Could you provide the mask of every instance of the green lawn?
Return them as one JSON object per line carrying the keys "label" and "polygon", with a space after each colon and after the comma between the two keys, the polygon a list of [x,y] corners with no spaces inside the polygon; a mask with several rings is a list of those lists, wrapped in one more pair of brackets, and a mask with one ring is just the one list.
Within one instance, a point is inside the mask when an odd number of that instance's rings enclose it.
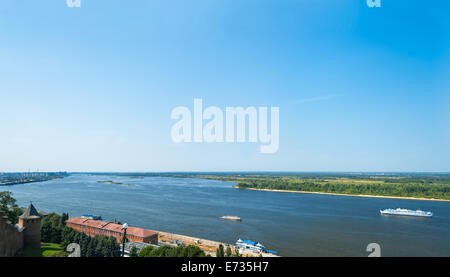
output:
{"label": "green lawn", "polygon": [[41,249],[24,249],[22,255],[24,257],[65,257],[67,256],[67,252],[65,252],[63,248],[58,244],[52,243],[45,243],[41,242]]}

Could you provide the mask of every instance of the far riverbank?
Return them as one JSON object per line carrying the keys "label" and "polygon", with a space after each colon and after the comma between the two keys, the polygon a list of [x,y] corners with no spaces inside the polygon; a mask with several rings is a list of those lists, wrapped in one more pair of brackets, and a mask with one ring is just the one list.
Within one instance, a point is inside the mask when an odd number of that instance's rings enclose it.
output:
{"label": "far riverbank", "polygon": [[344,196],[361,197],[378,198],[397,199],[418,200],[435,201],[450,202],[450,200],[443,199],[427,198],[404,197],[394,196],[373,195],[357,194],[342,194],[338,193],[318,192],[300,191],[288,190],[266,189],[246,188],[242,188],[237,185],[232,187],[239,189],[241,189],[258,191],[279,192],[291,193],[312,194],[318,194],[331,195]]}
{"label": "far riverbank", "polygon": [[[450,173],[444,173],[368,173],[266,173],[263,172],[259,173],[205,173],[201,174],[189,173],[180,174],[170,173],[164,175],[168,177],[181,178],[194,178],[230,182],[242,189],[250,189],[268,191],[319,194],[323,194],[390,199],[424,200],[433,201],[441,201],[446,202],[450,201]],[[163,177],[160,173],[157,176]]]}

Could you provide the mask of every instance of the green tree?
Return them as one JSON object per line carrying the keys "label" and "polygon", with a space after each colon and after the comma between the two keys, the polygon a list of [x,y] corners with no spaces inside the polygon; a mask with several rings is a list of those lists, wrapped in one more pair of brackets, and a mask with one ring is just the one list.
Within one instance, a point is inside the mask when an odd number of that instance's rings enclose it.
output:
{"label": "green tree", "polygon": [[4,216],[6,216],[9,222],[13,223],[11,224],[16,224],[21,213],[21,211],[16,204],[16,200],[12,196],[12,192],[8,191],[2,191],[4,192],[0,192],[0,211],[4,213]]}
{"label": "green tree", "polygon": [[180,246],[176,247],[165,245],[158,248],[154,248],[149,246],[141,250],[138,257],[206,257],[205,252],[198,247],[193,245],[187,246]]}
{"label": "green tree", "polygon": [[131,246],[133,247],[130,249],[129,257],[138,257],[138,255],[137,248],[135,246]]}
{"label": "green tree", "polygon": [[222,244],[221,243],[216,251],[216,257],[224,257],[224,248]]}
{"label": "green tree", "polygon": [[109,256],[107,257],[120,257],[121,253],[120,249],[120,245],[119,245],[114,237],[108,237],[107,240],[107,248],[109,252]]}
{"label": "green tree", "polygon": [[99,255],[97,253],[97,247],[98,239],[95,238],[90,240],[87,246],[86,255],[86,257],[98,257]]}
{"label": "green tree", "polygon": [[43,219],[41,223],[41,241],[46,242],[56,243],[60,244],[62,239],[61,237],[64,226],[62,222],[61,216],[55,213],[51,213]]}
{"label": "green tree", "polygon": [[205,257],[205,252],[202,250],[197,246],[193,245],[188,245],[190,246],[182,247],[183,246],[177,247],[182,249],[182,250],[179,257]]}
{"label": "green tree", "polygon": [[169,246],[170,245],[165,245],[154,249],[151,253],[151,257],[176,257],[176,251],[175,247]]}
{"label": "green tree", "polygon": [[79,238],[78,244],[80,245],[81,251],[81,256],[83,257],[87,257],[87,253],[88,247],[90,241],[90,237],[87,235],[83,233],[82,232]]}
{"label": "green tree", "polygon": [[[61,244],[65,249],[70,243],[74,242],[74,239],[77,233],[75,230],[66,226],[64,226],[61,233]],[[41,238],[42,236],[42,231],[41,233]]]}
{"label": "green tree", "polygon": [[19,216],[22,214],[22,210],[18,207],[14,206],[16,207],[12,207],[9,209],[9,213],[7,214],[8,222],[9,220],[12,224],[16,224],[18,221]]}
{"label": "green tree", "polygon": [[106,245],[105,241],[106,237],[96,237],[97,242],[96,249],[96,256],[99,257],[105,257],[105,253]]}
{"label": "green tree", "polygon": [[151,254],[154,249],[154,247],[150,246],[144,248],[140,251],[138,256],[141,257],[152,257],[152,255]]}
{"label": "green tree", "polygon": [[235,253],[234,253],[233,257],[240,257],[239,250],[237,249],[235,249]]}
{"label": "green tree", "polygon": [[41,241],[44,242],[51,242],[51,231],[52,233],[51,225],[47,223],[48,224],[42,224],[41,227]]}
{"label": "green tree", "polygon": [[61,216],[61,225],[62,225],[64,226],[66,222],[69,218],[69,214],[67,213],[63,213]]}
{"label": "green tree", "polygon": [[232,251],[230,247],[231,246],[227,246],[226,251],[226,257],[232,257]]}

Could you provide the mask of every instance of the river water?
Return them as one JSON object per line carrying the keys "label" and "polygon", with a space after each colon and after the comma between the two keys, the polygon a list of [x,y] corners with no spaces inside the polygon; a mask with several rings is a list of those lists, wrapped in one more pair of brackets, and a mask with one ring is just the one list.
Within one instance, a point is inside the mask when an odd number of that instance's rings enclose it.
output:
{"label": "river water", "polygon": [[[102,216],[104,221],[116,219],[134,226],[192,236],[229,243],[233,243],[239,238],[259,241],[269,249],[277,250],[282,256],[367,256],[366,246],[370,243],[379,243],[382,256],[450,256],[450,202],[371,198],[358,197],[241,190],[232,188],[233,183],[209,180],[185,178],[151,177],[137,178],[118,176],[104,176],[85,174],[73,174],[66,178],[37,183],[0,187],[0,191],[10,190],[20,206],[27,206],[31,199],[38,210],[57,213],[68,212],[71,217],[77,217],[87,213]],[[397,207],[432,211],[435,215],[432,219],[385,216],[379,214],[380,209]],[[243,218],[242,222],[223,221],[220,217],[224,215],[235,215]],[[123,184],[98,183],[98,181],[110,180]]]}

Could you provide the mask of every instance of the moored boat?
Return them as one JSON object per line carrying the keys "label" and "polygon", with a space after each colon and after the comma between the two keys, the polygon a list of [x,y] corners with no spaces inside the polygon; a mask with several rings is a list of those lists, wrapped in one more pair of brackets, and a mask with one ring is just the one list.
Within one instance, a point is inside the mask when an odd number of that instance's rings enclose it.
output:
{"label": "moored boat", "polygon": [[265,253],[274,255],[278,255],[278,252],[273,250],[269,250],[265,249],[264,245],[261,244],[261,243],[249,240],[246,240],[238,239],[235,245],[236,248],[242,251],[243,250],[249,250],[255,253]]}

